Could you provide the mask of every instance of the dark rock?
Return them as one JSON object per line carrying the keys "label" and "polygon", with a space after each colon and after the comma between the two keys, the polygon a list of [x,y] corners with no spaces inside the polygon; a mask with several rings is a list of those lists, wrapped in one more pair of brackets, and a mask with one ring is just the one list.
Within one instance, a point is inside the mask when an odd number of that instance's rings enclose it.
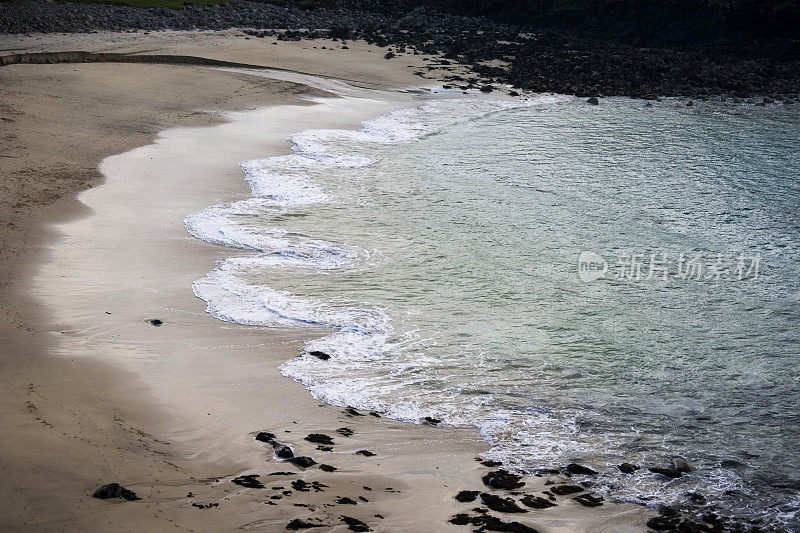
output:
{"label": "dark rock", "polygon": [[298,479],[291,482],[291,486],[296,490],[300,492],[309,492],[311,485],[303,480],[302,479]]}
{"label": "dark rock", "polygon": [[470,522],[470,516],[464,513],[460,513],[455,515],[447,521],[455,525],[468,525]]}
{"label": "dark rock", "polygon": [[627,474],[631,474],[638,470],[640,468],[639,467],[633,464],[629,463],[623,463],[619,465],[618,464],[618,469],[622,472]]}
{"label": "dark rock", "polygon": [[688,107],[692,107],[694,106],[694,102],[692,101],[690,101],[686,103],[687,108]]}
{"label": "dark rock", "polygon": [[490,472],[483,476],[482,480],[485,485],[497,489],[512,490],[524,486],[525,482],[521,482],[522,476],[501,469],[496,471]]}
{"label": "dark rock", "polygon": [[584,491],[585,490],[583,487],[576,485],[558,485],[560,486],[555,486],[550,489],[551,492],[556,495],[566,495]]}
{"label": "dark rock", "polygon": [[299,518],[295,518],[286,524],[286,529],[292,530],[296,530],[314,528],[323,527],[323,524],[316,524]]}
{"label": "dark rock", "polygon": [[455,499],[460,502],[465,503],[474,501],[477,497],[480,491],[475,491],[463,490],[456,494]]}
{"label": "dark rock", "polygon": [[437,425],[442,422],[440,421],[442,420],[438,419],[428,416],[427,416],[423,418],[424,422],[431,425]]}
{"label": "dark rock", "polygon": [[287,459],[286,462],[288,462],[302,468],[306,468],[318,463],[311,458],[306,456],[300,456],[298,457],[292,457]]}
{"label": "dark rock", "polygon": [[573,499],[577,502],[587,507],[595,507],[603,505],[603,498],[599,496],[587,493],[577,496]]}
{"label": "dark rock", "polygon": [[342,427],[344,428],[339,428],[335,431],[341,435],[341,436],[348,437],[352,436],[355,432],[353,430],[346,427]]}
{"label": "dark rock", "polygon": [[348,497],[339,497],[334,500],[336,504],[353,505],[357,505],[356,501]]}
{"label": "dark rock", "polygon": [[391,59],[395,57],[395,54],[392,52],[388,52],[384,55],[384,59]]}
{"label": "dark rock", "polygon": [[281,459],[289,459],[295,456],[292,450],[289,446],[276,442],[272,443],[273,450],[276,456]]}
{"label": "dark rock", "polygon": [[470,523],[479,528],[478,531],[493,531],[517,533],[538,533],[538,531],[526,525],[516,522],[504,522],[497,518],[489,515],[470,517]]}
{"label": "dark rock", "polygon": [[362,521],[352,517],[341,516],[341,521],[348,525],[348,530],[356,532],[366,532],[371,531],[367,524]]}
{"label": "dark rock", "polygon": [[514,500],[510,498],[505,498],[484,492],[480,494],[481,500],[488,508],[496,512],[513,513],[524,513],[528,511],[518,506]]}
{"label": "dark rock", "polygon": [[672,459],[672,468],[679,472],[685,473],[689,473],[693,471],[692,467],[687,460],[681,457],[676,457]]}
{"label": "dark rock", "polygon": [[380,414],[374,411],[372,411],[368,414],[371,416],[378,418],[382,417],[381,416]]}
{"label": "dark rock", "polygon": [[351,407],[346,407],[343,412],[348,415],[351,416],[364,416],[364,415],[355,409]]}
{"label": "dark rock", "polygon": [[658,516],[649,519],[646,524],[648,528],[658,531],[677,531],[677,528],[679,521],[672,518],[662,516]]}
{"label": "dark rock", "polygon": [[599,99],[593,96],[587,99],[586,102],[591,105],[599,105]]}
{"label": "dark rock", "polygon": [[520,95],[521,94],[516,91],[513,90],[508,92],[509,96],[515,97],[520,96]]}
{"label": "dark rock", "polygon": [[543,509],[551,507],[556,506],[556,504],[544,498],[536,496],[531,495],[527,495],[519,501],[523,504],[529,507],[537,509]]}
{"label": "dark rock", "polygon": [[255,440],[262,442],[268,443],[272,441],[276,438],[274,434],[269,432],[259,432],[254,436]]}
{"label": "dark rock", "polygon": [[674,468],[648,467],[648,470],[653,473],[661,475],[671,479],[675,479],[681,477],[684,473]]}
{"label": "dark rock", "polygon": [[149,323],[154,326],[159,326],[163,325],[163,321],[159,319],[153,319],[149,320]]}
{"label": "dark rock", "polygon": [[324,434],[316,433],[312,433],[305,437],[304,440],[313,443],[327,445],[334,445],[333,439],[329,436]]}
{"label": "dark rock", "polygon": [[490,93],[494,91],[494,87],[490,85],[482,85],[479,90],[484,93]]}
{"label": "dark rock", "polygon": [[359,450],[354,454],[361,455],[367,457],[371,457],[376,455],[376,454],[370,451],[366,450]]}
{"label": "dark rock", "polygon": [[192,503],[192,506],[199,509],[209,509],[217,507],[219,507],[219,503],[212,503],[204,504]]}
{"label": "dark rock", "polygon": [[248,475],[244,475],[237,477],[232,480],[232,483],[248,488],[264,488],[263,483],[258,480],[259,476],[255,474],[250,474]]}
{"label": "dark rock", "polygon": [[129,501],[133,501],[141,499],[132,491],[123,487],[117,483],[110,483],[100,487],[91,495],[95,498],[102,499],[120,498]]}
{"label": "dark rock", "polygon": [[337,468],[333,466],[326,464],[320,464],[319,468],[324,471],[327,472],[333,472],[337,470]]}
{"label": "dark rock", "polygon": [[575,463],[569,463],[566,468],[566,472],[570,474],[583,475],[596,475],[597,471],[585,466]]}
{"label": "dark rock", "polygon": [[481,461],[481,464],[486,467],[493,468],[500,466],[502,466],[502,462],[490,460],[485,460],[487,461]]}
{"label": "dark rock", "polygon": [[309,355],[321,360],[329,360],[331,356],[328,354],[324,352],[315,350],[316,351],[309,351],[308,353]]}

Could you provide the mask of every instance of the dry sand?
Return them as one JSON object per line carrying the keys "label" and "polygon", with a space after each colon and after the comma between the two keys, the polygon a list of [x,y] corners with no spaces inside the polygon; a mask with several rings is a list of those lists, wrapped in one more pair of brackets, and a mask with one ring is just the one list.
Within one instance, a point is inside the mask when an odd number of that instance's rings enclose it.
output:
{"label": "dry sand", "polygon": [[[175,66],[115,64],[17,65],[0,68],[2,136],[0,146],[3,294],[0,322],[2,397],[0,525],[3,529],[162,531],[176,528],[200,531],[248,530],[282,531],[290,519],[315,517],[334,531],[346,531],[342,515],[360,518],[376,531],[456,531],[469,529],[445,523],[449,517],[479,505],[452,499],[460,489],[485,490],[479,478],[489,470],[473,459],[487,448],[473,429],[411,425],[372,416],[346,415],[341,408],[320,405],[299,385],[279,375],[277,365],[295,355],[314,331],[255,328],[223,323],[209,317],[191,291],[191,282],[211,270],[214,261],[237,253],[190,238],[181,221],[185,215],[215,203],[244,197],[249,192],[236,165],[243,160],[286,152],[285,136],[310,127],[358,127],[360,121],[420,98],[400,90],[412,87],[419,55],[384,61],[379,48],[350,42],[351,51],[322,51],[323,43],[272,43],[225,33],[166,32],[158,34],[101,34],[66,36],[2,36],[2,52],[74,50],[185,54],[287,68],[327,77],[323,80],[281,73],[279,81],[258,73]],[[527,523],[541,531],[640,531],[647,511],[638,506],[609,503],[592,511],[563,496],[556,508],[501,518]],[[258,430],[269,430],[298,453],[337,467],[337,472],[298,468],[275,460],[269,448],[251,437]],[[136,502],[91,499],[94,488],[116,480],[144,498]],[[259,473],[266,489],[244,489],[229,480],[244,473]],[[310,432],[328,433],[337,443],[329,453],[302,439]],[[550,476],[529,479],[524,492],[540,494]],[[323,482],[323,491],[297,491],[291,481]],[[362,448],[375,452],[374,458],[354,454]],[[340,436],[336,428],[352,428],[353,436]],[[219,503],[218,507],[199,509],[191,504]],[[163,327],[150,326],[149,318],[163,319]],[[352,498],[358,504],[336,503],[338,497]],[[291,476],[268,476],[275,471],[291,471]]]}

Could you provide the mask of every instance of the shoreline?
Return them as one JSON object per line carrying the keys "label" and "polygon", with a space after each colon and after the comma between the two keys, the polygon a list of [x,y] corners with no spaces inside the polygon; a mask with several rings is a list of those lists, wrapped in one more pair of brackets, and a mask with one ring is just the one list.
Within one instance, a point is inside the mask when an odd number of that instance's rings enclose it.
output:
{"label": "shoreline", "polygon": [[[11,490],[6,501],[17,501],[24,514],[2,517],[5,525],[113,529],[115,523],[156,530],[181,526],[281,530],[291,518],[307,516],[312,506],[333,530],[346,530],[338,515],[345,512],[377,530],[454,529],[445,520],[471,506],[452,499],[462,489],[486,490],[479,478],[490,470],[473,459],[486,448],[473,429],[424,426],[344,413],[337,407],[320,405],[299,385],[278,374],[277,365],[296,354],[309,332],[285,332],[221,323],[207,315],[191,291],[191,280],[206,274],[215,258],[231,255],[231,250],[202,243],[185,232],[175,204],[183,200],[202,207],[246,195],[246,185],[236,166],[242,159],[265,156],[265,139],[256,139],[240,156],[228,152],[204,178],[170,167],[170,175],[183,175],[184,189],[160,180],[149,158],[173,144],[187,148],[184,163],[210,151],[197,148],[196,139],[204,136],[212,145],[220,130],[235,130],[236,121],[196,130],[169,129],[160,134],[156,142],[104,159],[100,166],[107,179],[74,199],[68,193],[42,216],[44,246],[27,254],[32,263],[50,255],[39,271],[34,292],[28,279],[16,277],[22,301],[33,307],[24,313],[27,323],[3,329],[3,336],[16,342],[3,362],[5,378],[16,385],[9,393],[7,418],[16,429],[2,443]],[[638,505],[609,504],[596,510],[586,510],[566,499],[565,504],[532,517],[543,531],[623,530],[652,512]],[[285,134],[298,132],[297,114],[306,114],[312,127],[353,125],[376,114],[373,101],[360,114],[320,124],[320,109],[307,105],[261,110],[266,114],[291,110],[268,144],[286,152]],[[251,438],[256,431],[275,431],[282,442],[338,469],[330,474],[313,467],[303,471],[272,459],[269,448]],[[244,473],[260,473],[265,484],[287,486],[299,478],[328,486],[308,494],[299,489],[268,505],[264,489],[243,489],[229,480]],[[143,231],[139,213],[121,192],[148,205],[156,199],[177,232],[169,238]],[[144,499],[137,503],[108,503],[88,497],[97,485],[118,481]],[[143,243],[168,245],[174,256],[153,258],[154,250],[118,243],[118,235],[133,235]],[[63,270],[53,265],[81,258],[86,251],[107,256],[89,269]],[[321,452],[301,437],[319,431],[335,437],[336,452]],[[150,279],[118,279],[121,269],[148,270]],[[206,266],[200,275],[185,271],[184,258]],[[269,403],[263,400],[265,381],[252,379],[271,371]],[[331,502],[334,497],[370,499],[356,506]],[[40,66],[51,74],[74,69],[77,65]],[[106,216],[122,225],[99,236]],[[541,490],[547,478],[530,478],[528,489]],[[291,470],[296,476],[271,478],[265,475],[275,470]],[[116,198],[116,204],[91,203],[106,194]],[[280,82],[294,104],[296,87]],[[339,426],[354,430],[352,438],[336,435]],[[159,316],[166,323],[157,329],[146,321]],[[107,257],[115,245],[130,255]],[[31,339],[19,339],[19,329],[31,329]],[[354,455],[359,449],[372,450],[378,457]],[[411,510],[424,505],[429,511],[424,518]],[[238,379],[226,374],[233,367],[240,373]],[[263,395],[260,407],[252,405],[257,394]],[[284,406],[267,412],[270,401]],[[178,361],[176,350],[192,355]],[[185,373],[185,381],[165,381]],[[93,66],[105,75],[108,66]],[[49,463],[51,472],[36,471]],[[220,507],[197,508],[214,502]],[[196,414],[184,412],[194,404]],[[17,262],[18,274],[26,265]],[[47,226],[55,221],[58,232]],[[254,353],[271,357],[254,359]]]}
{"label": "shoreline", "polygon": [[[525,25],[524,15],[504,23],[493,19],[452,14],[412,2],[382,9],[380,4],[342,5],[332,9],[238,2],[197,6],[188,4],[181,9],[149,9],[97,4],[53,4],[31,1],[21,5],[11,4],[0,12],[1,31],[23,33],[43,32],[36,39],[57,32],[114,32],[179,30],[186,31],[228,31],[266,45],[298,41],[318,43],[327,40],[326,50],[339,51],[358,41],[376,45],[391,60],[420,54],[430,56],[430,62],[413,73],[422,79],[432,79],[458,87],[496,89],[499,84],[531,92],[552,92],[586,97],[625,96],[653,100],[663,97],[699,98],[722,97],[737,102],[796,104],[800,88],[797,50],[788,36],[760,35],[752,42],[735,33],[717,35],[717,41],[695,41],[685,32],[699,29],[691,24],[673,39],[648,41],[646,36],[603,35],[581,27],[555,29],[546,22],[543,27]],[[753,69],[754,60],[766,68]]]}

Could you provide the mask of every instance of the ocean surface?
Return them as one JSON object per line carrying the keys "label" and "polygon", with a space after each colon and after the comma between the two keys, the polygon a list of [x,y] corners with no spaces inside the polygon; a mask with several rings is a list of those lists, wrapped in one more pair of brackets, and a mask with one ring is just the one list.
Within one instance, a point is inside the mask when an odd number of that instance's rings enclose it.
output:
{"label": "ocean surface", "polygon": [[[289,138],[294,154],[242,162],[253,197],[190,215],[185,221],[191,234],[208,241],[242,249],[193,285],[213,316],[236,323],[280,327],[327,326],[330,333],[306,346],[332,355],[326,362],[304,353],[280,367],[283,374],[304,384],[321,401],[383,412],[398,419],[418,421],[429,415],[451,425],[476,425],[492,447],[491,457],[528,471],[579,462],[601,471],[599,491],[619,500],[707,508],[791,531],[800,527],[800,113],[777,107],[724,106],[604,99],[598,107],[570,97],[546,96],[515,102],[474,99],[436,100],[367,121],[359,131],[308,130]],[[675,455],[688,459],[695,471],[671,481],[644,468],[631,475],[620,473],[615,465],[666,466]]]}

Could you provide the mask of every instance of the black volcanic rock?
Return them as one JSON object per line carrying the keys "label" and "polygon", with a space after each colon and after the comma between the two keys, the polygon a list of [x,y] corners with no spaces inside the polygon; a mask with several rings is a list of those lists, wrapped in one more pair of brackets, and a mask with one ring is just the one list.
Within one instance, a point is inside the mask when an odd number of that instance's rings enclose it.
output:
{"label": "black volcanic rock", "polygon": [[123,487],[117,483],[110,483],[100,487],[94,492],[92,496],[99,499],[105,499],[120,498],[129,501],[133,501],[141,499],[132,491]]}
{"label": "black volcanic rock", "polygon": [[371,531],[367,524],[362,521],[352,517],[345,516],[341,516],[341,520],[348,525],[348,530],[356,532],[366,532]]}
{"label": "black volcanic rock", "polygon": [[551,507],[556,506],[556,504],[547,499],[537,496],[530,495],[526,495],[519,501],[523,504],[529,507],[536,509],[543,509]]}
{"label": "black volcanic rock", "polygon": [[573,499],[577,502],[587,507],[595,507],[603,505],[603,498],[599,496],[587,493],[577,496]]}
{"label": "black volcanic rock", "polygon": [[512,490],[524,486],[525,482],[521,482],[522,476],[514,474],[500,468],[499,470],[490,472],[483,476],[482,480],[485,485],[491,488],[508,490]]}
{"label": "black volcanic rock", "polygon": [[263,483],[258,480],[259,476],[255,474],[245,475],[239,476],[233,479],[232,483],[248,488],[264,488]]}
{"label": "black volcanic rock", "polygon": [[333,439],[329,436],[324,434],[318,433],[311,433],[303,439],[312,443],[318,444],[329,445],[334,445]]}
{"label": "black volcanic rock", "polygon": [[514,500],[510,498],[505,498],[485,492],[480,494],[481,501],[490,509],[494,511],[508,513],[524,513],[528,511],[518,506]]}
{"label": "black volcanic rock", "polygon": [[576,485],[558,485],[550,488],[550,492],[556,495],[566,495],[584,491],[585,490],[583,487]]}
{"label": "black volcanic rock", "polygon": [[617,466],[617,468],[622,472],[627,474],[631,474],[640,469],[639,468],[639,467],[633,464],[629,463],[623,463]]}
{"label": "black volcanic rock", "polygon": [[286,524],[286,529],[291,530],[297,530],[323,527],[323,524],[316,524],[299,518],[295,518]]}
{"label": "black volcanic rock", "polygon": [[306,456],[300,456],[298,457],[292,457],[287,459],[286,462],[288,462],[302,468],[306,468],[318,463],[311,458]]}
{"label": "black volcanic rock", "polygon": [[460,502],[465,503],[474,501],[477,497],[480,491],[475,491],[463,490],[456,494],[455,499]]}
{"label": "black volcanic rock", "polygon": [[575,463],[569,463],[566,468],[566,472],[570,474],[585,475],[596,475],[597,471],[583,465]]}

